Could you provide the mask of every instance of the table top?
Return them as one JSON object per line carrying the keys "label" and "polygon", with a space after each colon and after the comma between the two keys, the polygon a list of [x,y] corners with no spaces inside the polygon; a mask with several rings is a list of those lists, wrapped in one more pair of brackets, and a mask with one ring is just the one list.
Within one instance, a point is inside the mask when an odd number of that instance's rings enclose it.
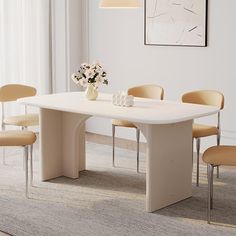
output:
{"label": "table top", "polygon": [[126,120],[139,123],[152,124],[168,124],[181,122],[210,115],[217,113],[220,109],[217,107],[184,103],[164,100],[163,101],[151,99],[135,98],[133,107],[124,107],[114,106],[112,103],[112,94],[99,93],[99,95],[96,101],[90,101],[85,98],[84,92],[69,92],[67,93],[62,93],[24,98],[18,100],[18,102],[25,105],[48,109],[63,111],[68,112],[84,114],[94,116],[117,119]]}

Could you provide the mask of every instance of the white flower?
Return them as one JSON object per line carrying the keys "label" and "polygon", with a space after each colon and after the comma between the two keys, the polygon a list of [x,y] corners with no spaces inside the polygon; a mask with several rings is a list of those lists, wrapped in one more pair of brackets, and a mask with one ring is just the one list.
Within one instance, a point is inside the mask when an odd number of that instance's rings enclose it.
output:
{"label": "white flower", "polygon": [[90,64],[86,63],[82,63],[81,66],[82,69],[89,69],[90,68]]}
{"label": "white flower", "polygon": [[79,84],[79,80],[76,74],[72,74],[71,78],[75,84]]}
{"label": "white flower", "polygon": [[84,74],[86,78],[93,78],[95,75],[95,71],[91,69],[87,69],[89,70],[86,70]]}
{"label": "white flower", "polygon": [[97,87],[101,84],[108,84],[108,79],[107,81],[106,76],[107,74],[99,63],[100,62],[98,62],[91,64],[85,63],[81,64],[80,69],[79,67],[78,72],[72,75],[71,78],[75,84],[79,85],[83,87],[87,87],[88,85],[88,83],[90,83],[96,87]]}
{"label": "white flower", "polygon": [[96,71],[99,75],[102,75],[103,71],[104,70],[100,67],[98,67],[97,66]]}
{"label": "white flower", "polygon": [[102,84],[104,82],[104,78],[100,76],[99,75],[96,79],[96,83],[98,84]]}
{"label": "white flower", "polygon": [[88,80],[84,78],[81,78],[79,81],[80,86],[85,87],[87,87],[88,83]]}

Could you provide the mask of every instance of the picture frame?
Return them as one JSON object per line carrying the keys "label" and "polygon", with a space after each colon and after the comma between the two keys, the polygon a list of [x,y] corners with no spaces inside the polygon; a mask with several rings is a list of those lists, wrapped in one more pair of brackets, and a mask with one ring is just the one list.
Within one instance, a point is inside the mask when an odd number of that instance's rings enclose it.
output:
{"label": "picture frame", "polygon": [[144,45],[163,46],[177,46],[200,47],[207,47],[207,36],[208,0],[144,0]]}

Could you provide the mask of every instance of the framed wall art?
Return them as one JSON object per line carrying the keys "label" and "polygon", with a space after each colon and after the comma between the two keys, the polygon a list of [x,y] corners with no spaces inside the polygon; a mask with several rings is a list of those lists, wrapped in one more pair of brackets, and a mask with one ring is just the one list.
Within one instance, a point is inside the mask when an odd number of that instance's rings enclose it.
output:
{"label": "framed wall art", "polygon": [[194,46],[203,47],[207,46],[207,7],[208,3],[207,0],[145,0],[145,45],[188,46]]}

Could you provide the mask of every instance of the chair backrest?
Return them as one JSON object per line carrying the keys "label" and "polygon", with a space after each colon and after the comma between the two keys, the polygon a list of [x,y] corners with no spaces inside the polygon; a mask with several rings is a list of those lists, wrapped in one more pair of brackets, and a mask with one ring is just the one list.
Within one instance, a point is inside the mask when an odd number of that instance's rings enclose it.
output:
{"label": "chair backrest", "polygon": [[0,87],[0,102],[6,102],[15,101],[20,98],[26,97],[35,96],[37,92],[37,90],[33,87],[28,86],[19,84],[10,84]]}
{"label": "chair backrest", "polygon": [[133,95],[135,97],[148,98],[152,99],[156,99],[163,100],[164,96],[164,89],[161,87],[157,85],[143,85],[141,86],[133,87],[127,90],[129,95]]}
{"label": "chair backrest", "polygon": [[187,93],[182,96],[182,101],[186,103],[191,103],[196,104],[207,105],[216,106],[223,110],[224,106],[224,95],[221,93],[217,91],[211,90],[201,90],[197,91],[194,91]]}

